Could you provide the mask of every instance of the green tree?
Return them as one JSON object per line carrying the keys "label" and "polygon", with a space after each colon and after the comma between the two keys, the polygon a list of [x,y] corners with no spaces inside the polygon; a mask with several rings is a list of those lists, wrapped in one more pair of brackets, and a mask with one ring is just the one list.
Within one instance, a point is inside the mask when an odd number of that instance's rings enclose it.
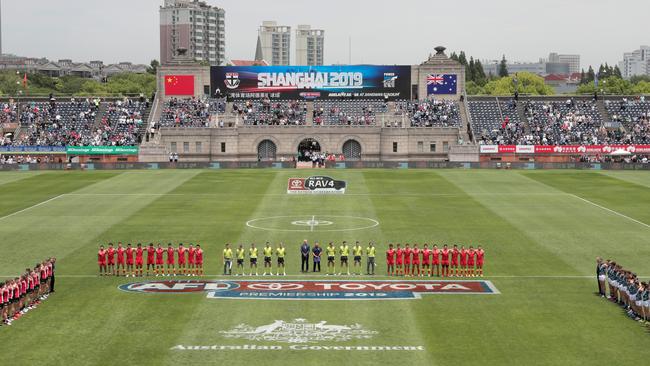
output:
{"label": "green tree", "polygon": [[470,60],[467,66],[466,67],[466,79],[472,81],[476,81],[475,64],[473,57],[470,57]]}
{"label": "green tree", "polygon": [[466,93],[469,95],[478,95],[485,94],[485,93],[482,87],[475,82],[473,81],[467,81],[465,85]]}
{"label": "green tree", "polygon": [[612,75],[619,78],[622,78],[622,75],[620,70],[618,66],[619,65],[616,65],[613,70],[613,71]]}
{"label": "green tree", "polygon": [[487,83],[487,78],[481,62],[479,61],[481,60],[476,60],[475,63],[475,81],[478,85],[483,86]]}
{"label": "green tree", "polygon": [[158,74],[157,73],[157,69],[159,68],[160,64],[161,63],[157,60],[155,59],[151,61],[149,66],[147,68],[147,73],[154,75]]}
{"label": "green tree", "polygon": [[452,52],[449,58],[455,61],[459,61],[459,59],[458,55],[454,52]]}
{"label": "green tree", "polygon": [[650,81],[641,81],[635,84],[632,88],[632,93],[635,94],[650,94]]}
{"label": "green tree", "polygon": [[[534,74],[525,72],[521,72],[516,75],[518,82],[518,89],[520,94],[537,95],[554,95],[554,90],[550,86],[546,85],[543,78]],[[514,81],[515,75],[511,75],[490,81],[483,88],[486,95],[512,95],[515,91]]]}
{"label": "green tree", "polygon": [[587,74],[586,82],[588,83],[592,83],[595,79],[595,73],[593,68],[590,64]]}
{"label": "green tree", "polygon": [[458,61],[459,61],[461,65],[466,66],[468,64],[466,56],[464,51],[461,51],[459,57],[458,56]]}
{"label": "green tree", "polygon": [[644,81],[649,82],[650,82],[650,75],[635,75],[630,78],[630,82],[633,84],[637,84]]}
{"label": "green tree", "polygon": [[502,78],[508,76],[507,61],[505,57],[505,55],[503,55],[502,59],[499,65],[498,72],[498,76]]}

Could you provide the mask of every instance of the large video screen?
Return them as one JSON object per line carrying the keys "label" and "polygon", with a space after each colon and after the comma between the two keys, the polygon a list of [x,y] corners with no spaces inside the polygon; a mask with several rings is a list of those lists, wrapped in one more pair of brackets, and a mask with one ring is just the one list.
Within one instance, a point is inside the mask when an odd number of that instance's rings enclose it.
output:
{"label": "large video screen", "polygon": [[267,97],[271,99],[344,99],[348,98],[371,99],[409,99],[411,87],[411,66],[387,66],[351,65],[347,66],[218,66],[211,68],[211,77],[212,95],[226,95],[234,99],[251,99]]}

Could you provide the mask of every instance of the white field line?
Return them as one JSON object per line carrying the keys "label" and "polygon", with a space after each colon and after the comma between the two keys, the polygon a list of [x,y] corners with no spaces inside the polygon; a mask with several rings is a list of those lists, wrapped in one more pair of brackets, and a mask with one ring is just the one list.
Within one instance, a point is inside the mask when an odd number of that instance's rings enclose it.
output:
{"label": "white field line", "polygon": [[594,206],[611,213],[624,218],[641,225],[647,227],[645,228],[650,228],[650,225],[630,217],[621,213],[600,205],[588,200],[573,194],[568,194],[571,196],[584,202]]}
{"label": "white field line", "polygon": [[[214,278],[221,279],[254,278],[262,280],[268,279],[270,282],[274,280],[282,280],[282,278],[316,278],[332,280],[336,279],[347,280],[357,280],[362,281],[376,279],[400,279],[406,281],[431,280],[463,281],[476,281],[494,279],[500,278],[505,279],[596,279],[595,275],[580,276],[576,275],[502,275],[479,277],[398,277],[382,275],[370,276],[365,275],[359,276],[340,276],[338,275],[330,276],[323,274],[313,274],[291,275],[275,276],[277,275],[262,276],[260,271],[260,275],[254,276],[247,275],[241,276],[231,276],[212,274],[197,277],[177,276],[160,276],[160,280],[165,279],[188,280],[200,278],[205,279]],[[99,275],[57,275],[58,278],[95,278],[100,277]],[[157,276],[145,276],[136,278],[151,280],[155,280]],[[0,278],[12,278],[16,276],[10,276],[0,275]],[[637,276],[640,278],[649,278],[650,276]],[[118,278],[125,278],[121,276]]]}
{"label": "white field line", "polygon": [[1,217],[0,216],[0,221],[14,216],[32,209],[38,207],[42,205],[44,205],[57,199],[64,196],[66,194],[62,194],[57,196],[56,196],[45,201],[43,201],[34,205],[21,210],[17,211],[5,216]]}
{"label": "white field line", "polygon": [[[570,195],[567,193],[561,192],[539,193],[523,193],[513,192],[491,193],[482,192],[480,193],[473,193],[452,193],[448,194],[442,193],[355,193],[346,193],[341,197],[350,196],[412,196],[416,197],[427,196],[456,197],[471,195],[486,196],[557,196]],[[237,193],[230,192],[226,193],[140,193],[69,193],[64,195],[75,196],[225,196],[238,195]],[[240,195],[251,196],[291,196],[285,193],[275,194],[265,194],[241,193]],[[302,195],[296,195],[296,197],[305,197]],[[318,194],[313,197],[318,197]]]}
{"label": "white field line", "polygon": [[312,219],[310,223],[310,231],[312,232],[314,231],[315,217],[316,216],[312,216]]}

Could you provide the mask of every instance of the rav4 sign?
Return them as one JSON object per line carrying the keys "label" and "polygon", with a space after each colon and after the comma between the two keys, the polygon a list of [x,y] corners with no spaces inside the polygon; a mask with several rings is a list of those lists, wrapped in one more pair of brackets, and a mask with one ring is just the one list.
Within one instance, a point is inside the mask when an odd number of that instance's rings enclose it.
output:
{"label": "rav4 sign", "polygon": [[283,280],[267,281],[260,280],[240,281],[190,281],[159,281],[127,284],[118,287],[122,290],[130,292],[179,294],[186,293],[206,292],[208,298],[217,299],[295,300],[374,300],[419,299],[422,295],[443,294],[500,294],[490,281],[477,280],[441,281],[427,280],[417,281],[381,280],[355,281],[348,280],[298,281]]}
{"label": "rav4 sign", "polygon": [[289,178],[288,185],[287,194],[344,194],[346,189],[346,181],[337,181],[332,178],[323,176],[316,176],[308,178]]}

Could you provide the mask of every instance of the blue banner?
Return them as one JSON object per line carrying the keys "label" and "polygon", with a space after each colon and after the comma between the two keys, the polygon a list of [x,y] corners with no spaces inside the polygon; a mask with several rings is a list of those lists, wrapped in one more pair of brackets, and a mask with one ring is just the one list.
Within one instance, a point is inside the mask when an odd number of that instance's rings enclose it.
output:
{"label": "blue banner", "polygon": [[217,66],[211,68],[212,95],[216,96],[220,93],[235,99],[267,98],[276,99],[337,99],[348,98],[371,99],[410,99],[411,81],[411,66],[387,66],[351,65],[349,66],[231,66]]}
{"label": "blue banner", "polygon": [[442,95],[457,94],[457,75],[453,74],[432,74],[427,76],[427,87],[428,95]]}
{"label": "blue banner", "polygon": [[52,153],[65,154],[66,152],[66,146],[0,146],[0,153],[18,153],[25,154],[23,153],[42,154]]}

